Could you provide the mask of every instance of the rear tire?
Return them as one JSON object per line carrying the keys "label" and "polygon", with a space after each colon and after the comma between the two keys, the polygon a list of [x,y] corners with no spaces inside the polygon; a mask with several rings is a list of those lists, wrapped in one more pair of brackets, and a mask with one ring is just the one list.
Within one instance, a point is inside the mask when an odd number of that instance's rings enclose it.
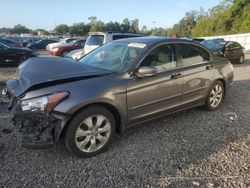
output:
{"label": "rear tire", "polygon": [[106,149],[113,137],[115,132],[115,120],[113,114],[105,108],[100,106],[92,106],[82,111],[75,116],[69,124],[66,131],[64,138],[65,144],[68,150],[73,154],[80,157],[90,157],[98,154],[102,152]]}
{"label": "rear tire", "polygon": [[208,96],[206,100],[205,107],[208,111],[212,111],[218,109],[221,105],[223,101],[225,93],[225,89],[223,83],[221,81],[217,80],[213,85],[210,90]]}

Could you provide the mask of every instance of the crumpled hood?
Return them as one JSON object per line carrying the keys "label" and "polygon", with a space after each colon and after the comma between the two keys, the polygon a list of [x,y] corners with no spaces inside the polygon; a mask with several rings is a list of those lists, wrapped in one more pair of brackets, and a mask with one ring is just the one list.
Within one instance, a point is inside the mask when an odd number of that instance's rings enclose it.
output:
{"label": "crumpled hood", "polygon": [[81,79],[86,79],[103,76],[111,73],[110,71],[106,71],[101,69],[96,69],[79,63],[73,60],[57,57],[36,57],[28,60],[21,64],[18,69],[19,80],[11,80],[7,81],[7,87],[10,92],[16,96],[18,96],[22,94],[26,91],[31,89],[32,87],[37,86],[47,87],[52,85],[61,83],[65,82],[69,82]]}

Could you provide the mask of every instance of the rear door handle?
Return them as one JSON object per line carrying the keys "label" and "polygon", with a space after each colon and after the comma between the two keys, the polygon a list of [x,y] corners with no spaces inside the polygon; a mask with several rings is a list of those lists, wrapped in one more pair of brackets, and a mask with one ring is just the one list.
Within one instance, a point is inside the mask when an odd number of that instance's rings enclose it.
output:
{"label": "rear door handle", "polygon": [[213,65],[207,65],[206,68],[206,70],[211,70],[213,67]]}
{"label": "rear door handle", "polygon": [[183,75],[180,73],[176,73],[171,75],[171,79],[177,79],[181,77]]}

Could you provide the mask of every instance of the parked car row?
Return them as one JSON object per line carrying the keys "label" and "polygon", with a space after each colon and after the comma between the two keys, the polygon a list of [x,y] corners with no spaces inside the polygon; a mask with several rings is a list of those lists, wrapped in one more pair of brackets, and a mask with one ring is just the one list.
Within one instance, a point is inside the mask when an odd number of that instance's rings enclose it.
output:
{"label": "parked car row", "polygon": [[[50,54],[54,55],[55,56],[63,56],[63,57],[68,53],[73,50],[80,49],[82,49],[84,47],[86,40],[85,38],[81,39],[77,39],[70,41],[72,42],[66,43],[62,43],[61,45],[57,45],[49,50]],[[53,46],[53,43],[52,44]]]}
{"label": "parked car row", "polygon": [[[73,59],[77,61],[90,52],[96,48],[102,45],[115,40],[136,37],[141,37],[146,35],[134,33],[106,32],[90,32],[88,38],[78,38],[74,37],[70,38],[63,38],[58,42],[57,40],[51,39],[32,38],[26,39],[21,43],[16,42],[7,38],[0,38],[0,43],[4,45],[4,46],[18,48],[26,47],[34,51],[47,49],[51,55],[64,57]],[[232,62],[244,63],[245,57],[245,51],[243,47],[239,43],[231,41],[224,41],[224,39],[205,40],[198,38],[182,38],[191,41],[195,41],[199,42],[210,50],[215,54],[221,57],[224,57],[228,59]],[[19,65],[22,60],[30,57],[29,55],[25,55],[25,58],[23,57],[15,61],[11,61],[7,58],[5,58],[10,56],[6,54],[0,58],[2,61],[0,65],[10,66],[14,66]],[[21,50],[18,53],[18,49],[15,49],[17,55],[26,50]],[[2,51],[2,54],[8,51]],[[14,54],[12,59],[15,59]],[[14,62],[12,63],[5,63],[7,62]]]}
{"label": "parked car row", "polygon": [[129,38],[123,35],[127,39],[116,40],[107,42],[104,35],[93,34],[86,42],[88,52],[99,46],[100,47],[91,52],[84,55],[78,62],[70,59],[58,57],[38,57],[27,60],[18,67],[18,79],[8,80],[6,86],[8,91],[2,92],[12,98],[9,107],[13,115],[13,123],[21,130],[23,147],[36,149],[53,145],[63,138],[66,146],[72,154],[82,157],[88,157],[96,155],[104,151],[107,147],[116,133],[122,133],[133,125],[171,113],[203,105],[208,110],[217,110],[221,105],[229,86],[233,81],[233,67],[229,60],[217,56],[200,43],[186,40],[157,37],[143,37]]}
{"label": "parked car row", "polygon": [[0,43],[0,66],[3,67],[17,66],[21,64],[24,61],[32,57],[36,57],[37,55],[35,51],[26,48],[22,48],[10,47],[4,44]]}
{"label": "parked car row", "polygon": [[224,57],[228,59],[232,62],[243,64],[245,60],[245,49],[239,43],[231,41],[226,41],[223,39],[215,39],[213,40],[205,40],[200,43],[202,44],[210,50],[217,55],[221,57]]}
{"label": "parked car row", "polygon": [[24,40],[23,41],[23,47],[27,47],[27,46],[32,44],[40,40],[42,40],[42,38],[28,38]]}
{"label": "parked car row", "polygon": [[50,39],[42,39],[33,43],[30,43],[26,46],[29,48],[33,50],[42,50],[46,49],[46,46],[53,43],[57,42],[56,40]]}
{"label": "parked car row", "polygon": [[66,44],[71,42],[72,41],[78,39],[75,37],[71,38],[63,38],[61,39],[57,42],[52,43],[47,45],[46,48],[46,50],[51,51],[52,49],[57,47],[63,44]]}
{"label": "parked car row", "polygon": [[75,59],[73,60],[78,60],[93,50],[102,45],[115,40],[122,39],[145,36],[146,35],[135,33],[129,33],[111,32],[90,32],[85,44],[84,48],[81,50],[77,50],[69,53],[65,55],[65,57]]}
{"label": "parked car row", "polygon": [[38,54],[34,51],[41,49],[45,49],[48,44],[57,41],[50,39],[46,39],[32,38],[26,39],[21,43],[11,40],[7,38],[0,38],[0,66],[2,67],[6,67],[17,66],[21,64],[24,61],[32,57],[36,57]]}
{"label": "parked car row", "polygon": [[12,40],[5,38],[0,38],[0,43],[1,43],[9,47],[13,47],[20,48],[24,46],[22,44]]}

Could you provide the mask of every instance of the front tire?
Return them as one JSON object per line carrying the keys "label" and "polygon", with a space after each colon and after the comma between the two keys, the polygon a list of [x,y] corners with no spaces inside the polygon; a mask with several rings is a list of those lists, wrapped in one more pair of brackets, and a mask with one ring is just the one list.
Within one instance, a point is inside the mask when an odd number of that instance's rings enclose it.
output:
{"label": "front tire", "polygon": [[210,90],[206,101],[205,108],[210,111],[212,111],[218,109],[221,105],[223,101],[225,93],[225,89],[223,83],[221,81],[217,80],[213,85]]}
{"label": "front tire", "polygon": [[71,153],[77,156],[82,157],[90,157],[99,154],[105,150],[112,139],[114,135],[115,131],[115,120],[113,114],[105,108],[100,106],[94,106],[86,109],[77,114],[70,123],[68,127],[64,138],[66,146]]}

